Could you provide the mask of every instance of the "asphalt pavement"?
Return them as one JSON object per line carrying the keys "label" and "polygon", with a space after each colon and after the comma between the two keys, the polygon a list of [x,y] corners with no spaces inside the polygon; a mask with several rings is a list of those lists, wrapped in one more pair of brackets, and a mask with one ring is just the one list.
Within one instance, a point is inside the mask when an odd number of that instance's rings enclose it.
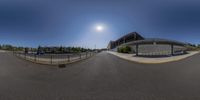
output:
{"label": "asphalt pavement", "polygon": [[16,57],[11,54],[13,53],[0,53],[0,100],[200,100],[200,54],[198,54],[180,61],[161,64],[141,64],[124,60],[108,53],[102,52],[88,59],[78,62],[72,64],[66,65],[66,68],[58,68],[57,66],[43,65],[35,64]]}

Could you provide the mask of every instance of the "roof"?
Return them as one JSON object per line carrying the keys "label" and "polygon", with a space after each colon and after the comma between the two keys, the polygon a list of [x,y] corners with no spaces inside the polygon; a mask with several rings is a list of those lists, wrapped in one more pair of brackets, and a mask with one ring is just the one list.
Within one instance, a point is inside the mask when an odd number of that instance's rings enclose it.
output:
{"label": "roof", "polygon": [[138,36],[144,39],[144,37],[142,37],[139,33],[135,32],[130,32],[132,33],[129,33],[123,36],[116,40],[117,41],[118,41],[127,37],[134,35]]}
{"label": "roof", "polygon": [[173,40],[166,39],[156,38],[147,38],[143,40],[134,41],[126,43],[125,44],[125,45],[138,44],[152,44],[156,42],[156,43],[163,44],[171,44],[183,46],[188,45],[188,43],[185,43]]}

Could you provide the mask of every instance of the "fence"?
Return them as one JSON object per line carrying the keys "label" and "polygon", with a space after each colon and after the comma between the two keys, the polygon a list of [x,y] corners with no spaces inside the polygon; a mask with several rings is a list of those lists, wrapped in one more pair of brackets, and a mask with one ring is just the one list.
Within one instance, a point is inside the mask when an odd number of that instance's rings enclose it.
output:
{"label": "fence", "polygon": [[42,64],[50,64],[52,65],[65,64],[69,63],[74,62],[88,58],[94,55],[96,53],[94,52],[89,52],[81,53],[65,54],[46,54],[38,55],[31,53],[31,54],[29,53],[25,54],[27,53],[17,52],[13,52],[14,56],[15,54],[16,56],[26,60]]}

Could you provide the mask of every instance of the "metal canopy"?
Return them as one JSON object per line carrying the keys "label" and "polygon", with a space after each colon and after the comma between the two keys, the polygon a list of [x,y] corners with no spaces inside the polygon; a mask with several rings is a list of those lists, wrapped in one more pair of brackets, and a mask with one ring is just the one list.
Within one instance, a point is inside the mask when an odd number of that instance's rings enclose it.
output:
{"label": "metal canopy", "polygon": [[156,38],[147,38],[143,40],[134,41],[123,44],[124,45],[134,45],[139,44],[137,45],[148,44],[172,44],[176,45],[183,46],[187,45],[187,43],[185,43],[177,41],[164,39]]}

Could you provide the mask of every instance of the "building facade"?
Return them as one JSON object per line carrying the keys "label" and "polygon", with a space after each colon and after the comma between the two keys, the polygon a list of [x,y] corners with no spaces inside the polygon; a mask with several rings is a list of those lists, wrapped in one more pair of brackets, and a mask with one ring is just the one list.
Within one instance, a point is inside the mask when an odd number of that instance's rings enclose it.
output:
{"label": "building facade", "polygon": [[115,41],[110,41],[108,45],[108,49],[110,50],[117,51],[117,48],[124,46],[128,46],[131,47],[131,52],[129,53],[135,53],[137,57],[138,56],[167,56],[183,54],[186,52],[188,43],[184,43],[182,42],[171,40],[166,39],[152,38],[146,38],[142,37],[139,33],[135,32],[132,32],[120,38]]}
{"label": "building facade", "polygon": [[130,33],[129,33],[120,38],[115,41],[110,41],[107,48],[109,49],[113,49],[123,44],[134,41],[140,40],[144,40],[144,37],[143,37],[136,32],[132,32]]}

